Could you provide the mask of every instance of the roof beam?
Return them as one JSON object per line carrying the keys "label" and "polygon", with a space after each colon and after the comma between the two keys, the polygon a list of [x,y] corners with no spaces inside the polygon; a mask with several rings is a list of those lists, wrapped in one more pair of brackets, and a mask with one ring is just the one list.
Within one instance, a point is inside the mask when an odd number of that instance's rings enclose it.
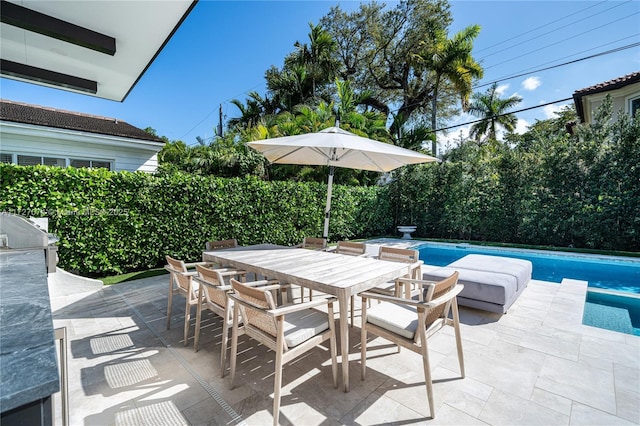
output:
{"label": "roof beam", "polygon": [[33,10],[5,0],[2,0],[0,6],[1,22],[50,37],[90,49],[113,56],[116,52],[116,43],[115,38],[91,30],[53,17]]}
{"label": "roof beam", "polygon": [[97,82],[95,81],[36,67],[6,60],[0,58],[0,74],[16,78],[39,82],[92,94],[97,94]]}

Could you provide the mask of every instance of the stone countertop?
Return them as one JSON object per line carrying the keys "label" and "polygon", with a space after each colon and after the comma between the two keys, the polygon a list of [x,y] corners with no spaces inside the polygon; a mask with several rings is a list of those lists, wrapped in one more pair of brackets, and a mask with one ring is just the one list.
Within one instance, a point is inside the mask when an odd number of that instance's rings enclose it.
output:
{"label": "stone countertop", "polygon": [[44,249],[4,251],[0,251],[0,410],[4,412],[51,395],[59,391],[60,387],[56,347],[47,281]]}

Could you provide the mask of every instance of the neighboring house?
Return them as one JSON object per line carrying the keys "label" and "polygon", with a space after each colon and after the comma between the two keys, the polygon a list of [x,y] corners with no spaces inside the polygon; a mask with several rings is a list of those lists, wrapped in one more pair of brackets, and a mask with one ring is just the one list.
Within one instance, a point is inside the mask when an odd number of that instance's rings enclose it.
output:
{"label": "neighboring house", "polygon": [[114,171],[135,171],[154,172],[158,166],[157,155],[164,145],[163,140],[125,122],[117,119],[101,117],[5,100],[0,100],[0,162],[27,165],[41,164],[64,167],[68,166],[81,167],[104,168]]}
{"label": "neighboring house", "polygon": [[613,110],[614,114],[620,111],[634,116],[636,111],[640,109],[640,71],[630,74],[583,89],[574,92],[573,97],[577,113],[582,123],[591,123],[593,119],[593,115],[596,110],[601,104],[607,95],[611,94],[613,105]]}

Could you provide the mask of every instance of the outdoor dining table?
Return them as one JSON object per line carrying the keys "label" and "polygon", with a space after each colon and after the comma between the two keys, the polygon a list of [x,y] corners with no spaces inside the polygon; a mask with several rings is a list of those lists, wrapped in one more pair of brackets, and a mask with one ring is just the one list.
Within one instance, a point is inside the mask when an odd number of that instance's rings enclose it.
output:
{"label": "outdoor dining table", "polygon": [[408,269],[405,264],[369,258],[267,244],[258,245],[203,252],[203,261],[218,263],[245,270],[287,283],[298,285],[329,294],[337,297],[339,306],[339,320],[342,372],[344,391],[349,392],[349,339],[348,310],[350,297],[383,283],[391,281],[406,274]]}

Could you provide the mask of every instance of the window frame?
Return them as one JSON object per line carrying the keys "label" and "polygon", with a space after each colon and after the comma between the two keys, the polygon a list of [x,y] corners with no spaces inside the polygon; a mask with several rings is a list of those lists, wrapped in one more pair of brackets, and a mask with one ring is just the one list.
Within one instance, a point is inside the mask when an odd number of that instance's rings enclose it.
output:
{"label": "window frame", "polygon": [[[74,160],[88,162],[89,164],[88,168],[105,168],[110,171],[114,171],[115,160],[111,159],[90,158],[84,157],[61,157],[50,154],[44,153],[12,152],[1,151],[0,153],[4,156],[10,156],[11,158],[10,162],[4,164],[11,164],[18,165],[19,157],[28,157],[39,158],[39,164],[51,167],[71,167],[71,162]],[[45,164],[45,159],[58,161],[60,162],[64,161],[64,165],[57,165]],[[99,167],[93,167],[93,162],[100,163]],[[104,167],[103,164],[105,164],[109,167]]]}

